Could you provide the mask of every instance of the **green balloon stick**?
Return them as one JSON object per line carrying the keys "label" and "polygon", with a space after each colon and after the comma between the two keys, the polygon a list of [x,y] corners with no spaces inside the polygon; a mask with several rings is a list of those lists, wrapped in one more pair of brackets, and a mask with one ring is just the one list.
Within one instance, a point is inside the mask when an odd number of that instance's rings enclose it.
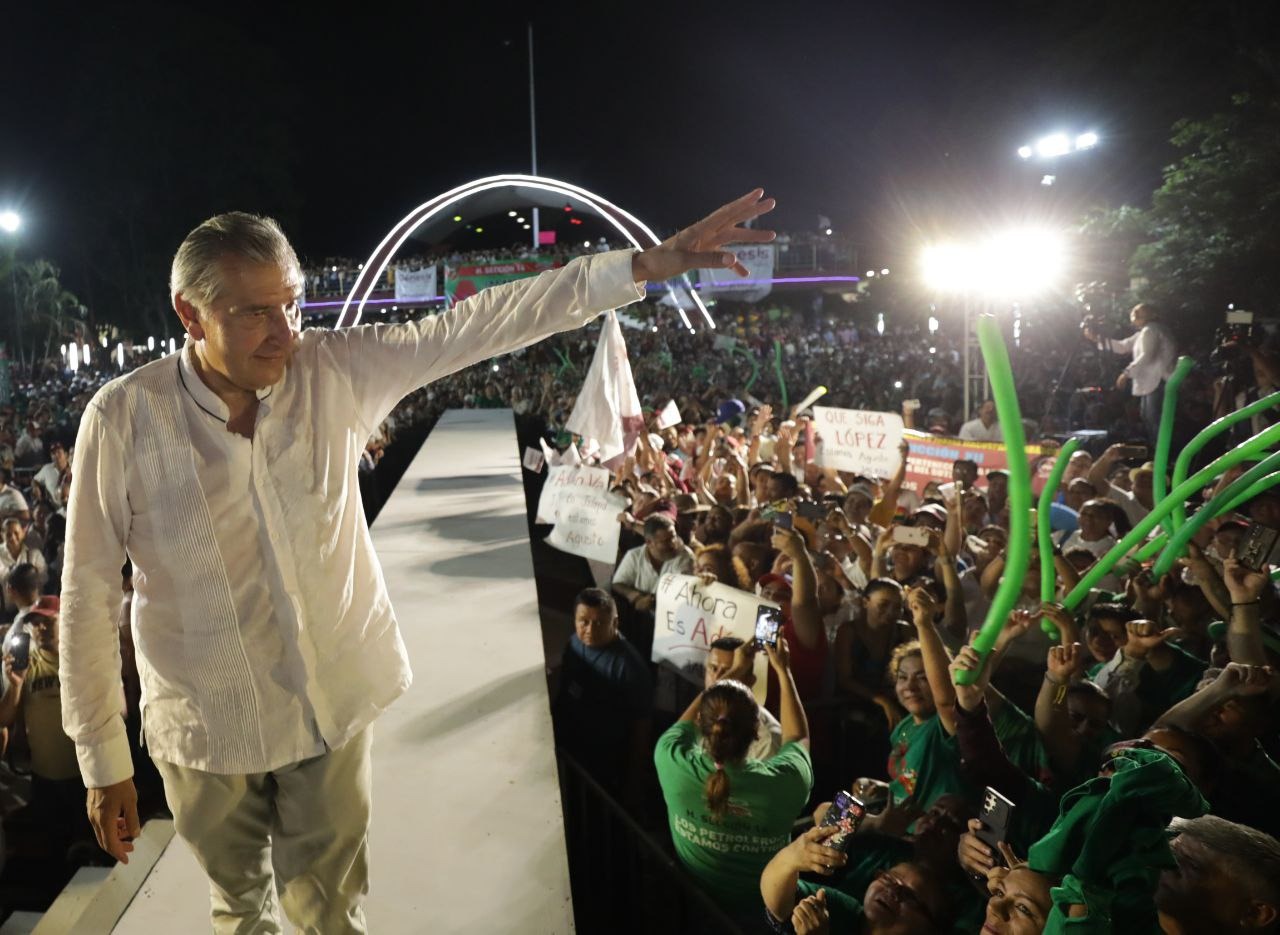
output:
{"label": "green balloon stick", "polygon": [[[1198,433],[1177,456],[1171,483],[1176,487],[1186,478],[1192,458],[1211,440],[1240,422],[1273,407],[1280,406],[1280,392],[1276,392],[1215,420]],[[1187,517],[1185,504],[1180,504],[1172,510],[1171,518],[1175,529],[1185,522]]]}
{"label": "green balloon stick", "polygon": [[775,358],[774,365],[779,385],[781,395],[782,407],[784,411],[788,408],[789,403],[787,390],[783,374],[782,359],[782,349],[781,342],[775,338],[774,344]]}
{"label": "green balloon stick", "polygon": [[[1240,444],[1176,486],[1165,499],[1155,504],[1153,510],[1138,523],[1087,572],[1063,602],[1068,610],[1074,610],[1098,581],[1112,570],[1114,566],[1147,536],[1163,517],[1203,486],[1231,468],[1280,442],[1280,424],[1268,428]],[[1011,529],[1010,542],[1014,538]]]}
{"label": "green balloon stick", "polygon": [[[1041,584],[1041,600],[1050,603],[1055,598],[1056,576],[1051,529],[1051,513],[1053,501],[1057,493],[1070,458],[1080,445],[1078,439],[1072,437],[1062,447],[1039,497],[1037,515],[1037,538],[1040,560]],[[1061,638],[1058,629],[1048,618],[1042,618],[1041,629],[1055,641]]]}
{"label": "green balloon stick", "polygon": [[[1164,393],[1155,454],[1153,462],[1153,502],[1159,502],[1164,499],[1168,492],[1169,458],[1178,396],[1181,384],[1195,366],[1194,360],[1187,356],[1180,356],[1177,361],[1174,371],[1166,383]],[[1172,517],[1167,515],[1162,524],[1166,533],[1172,534],[1174,530]]]}
{"label": "green balloon stick", "polygon": [[[1031,534],[1030,525],[1031,485],[1022,420],[1007,350],[995,320],[990,314],[979,317],[976,328],[1005,442],[1008,465],[1008,495],[1010,522],[1004,571],[983,624],[971,643],[983,661],[989,655],[1021,592],[1030,560]],[[972,684],[978,672],[961,670],[955,676],[959,684]]]}
{"label": "green balloon stick", "polygon": [[1271,455],[1248,470],[1200,508],[1188,521],[1173,534],[1152,569],[1153,578],[1158,579],[1169,572],[1175,560],[1183,554],[1188,543],[1198,530],[1214,517],[1224,511],[1225,506],[1260,480],[1280,468],[1280,452]]}

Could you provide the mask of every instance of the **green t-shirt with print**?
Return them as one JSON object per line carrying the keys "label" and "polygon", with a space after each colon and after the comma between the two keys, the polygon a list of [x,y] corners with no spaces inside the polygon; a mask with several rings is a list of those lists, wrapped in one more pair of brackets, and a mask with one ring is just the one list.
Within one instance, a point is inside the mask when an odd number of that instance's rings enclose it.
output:
{"label": "green t-shirt with print", "polygon": [[807,803],[813,784],[812,766],[808,749],[800,743],[785,743],[774,757],[767,760],[748,759],[740,764],[725,764],[730,790],[727,814],[719,820],[712,816],[705,802],[705,781],[715,770],[715,764],[703,749],[697,729],[691,722],[677,722],[660,737],[655,750],[655,765],[668,810],[670,831],[676,852],[684,866],[710,894],[726,907],[736,910],[760,907],[759,880],[763,869],[776,852],[788,844],[793,823]]}
{"label": "green t-shirt with print", "polygon": [[918,724],[912,716],[905,717],[891,732],[888,767],[891,794],[896,803],[911,797],[916,808],[927,810],[939,796],[952,792],[976,801],[976,792],[961,774],[958,742],[954,736],[948,734],[938,715],[934,715]]}

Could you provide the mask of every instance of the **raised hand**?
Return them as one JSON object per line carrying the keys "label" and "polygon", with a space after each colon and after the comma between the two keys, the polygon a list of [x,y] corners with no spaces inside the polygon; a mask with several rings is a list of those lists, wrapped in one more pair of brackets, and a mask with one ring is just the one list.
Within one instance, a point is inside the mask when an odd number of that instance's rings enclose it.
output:
{"label": "raised hand", "polygon": [[1011,643],[1024,635],[1029,631],[1039,618],[1040,613],[1022,610],[1014,610],[1008,616],[997,638],[993,648],[998,651],[1003,649]]}
{"label": "raised hand", "polygon": [[1178,628],[1162,628],[1155,622],[1148,620],[1130,621],[1126,626],[1127,632],[1127,641],[1123,648],[1124,655],[1132,659],[1143,659],[1153,650],[1161,646],[1169,639],[1182,633]]}
{"label": "raised hand", "polygon": [[733,253],[722,250],[725,245],[733,243],[767,243],[775,238],[775,231],[752,229],[738,226],[772,210],[776,203],[772,198],[764,199],[762,189],[756,189],[716,210],[702,220],[682,230],[658,246],[636,253],[633,258],[633,278],[637,281],[661,282],[698,268],[731,268],[741,276],[746,277],[750,273]]}
{"label": "raised hand", "polygon": [[1049,649],[1047,659],[1047,673],[1052,681],[1060,685],[1064,685],[1070,682],[1078,673],[1082,656],[1082,648],[1080,643],[1073,643],[1067,646],[1054,646]]}
{"label": "raised hand", "polygon": [[[959,651],[949,667],[956,695],[957,702],[965,711],[974,711],[983,699],[988,680],[986,662],[971,645],[964,645]],[[977,677],[968,685],[960,684],[956,674],[962,671],[973,672]]]}
{"label": "raised hand", "polygon": [[822,843],[841,831],[837,826],[815,826],[786,847],[788,861],[795,870],[829,876],[837,869],[842,867],[848,862],[845,854]]}
{"label": "raised hand", "polygon": [[830,935],[830,918],[826,902],[826,889],[820,889],[817,893],[800,901],[793,910],[791,922],[796,935]]}
{"label": "raised hand", "polygon": [[1237,697],[1244,697],[1263,694],[1269,690],[1274,674],[1273,669],[1269,666],[1256,666],[1231,662],[1224,668],[1215,681],[1215,687],[1227,694]]}
{"label": "raised hand", "polygon": [[1233,557],[1224,561],[1223,577],[1233,603],[1244,603],[1259,600],[1268,583],[1268,576],[1263,572],[1248,567]]}

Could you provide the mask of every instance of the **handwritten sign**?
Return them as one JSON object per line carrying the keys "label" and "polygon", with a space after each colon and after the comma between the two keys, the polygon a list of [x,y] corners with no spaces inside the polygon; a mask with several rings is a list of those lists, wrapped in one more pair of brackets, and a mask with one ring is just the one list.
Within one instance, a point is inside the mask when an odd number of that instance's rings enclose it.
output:
{"label": "handwritten sign", "polygon": [[674,399],[672,399],[666,405],[658,414],[657,427],[660,430],[680,424],[682,420],[682,417]]}
{"label": "handwritten sign", "polygon": [[623,499],[609,492],[609,472],[605,469],[582,465],[551,467],[539,502],[538,517],[540,521],[553,522],[554,526],[546,541],[549,545],[571,554],[608,563],[616,562],[620,529],[617,517],[627,506]]}
{"label": "handwritten sign", "polygon": [[892,413],[813,406],[816,429],[822,440],[820,466],[864,475],[888,477],[895,473],[900,463],[899,447],[903,434],[902,416]]}
{"label": "handwritten sign", "polygon": [[[702,685],[710,644],[721,637],[734,636],[748,641],[754,638],[756,617],[760,608],[778,606],[751,593],[719,583],[705,584],[696,576],[665,573],[658,581],[652,658],[654,662],[667,664],[695,684]],[[763,702],[768,664],[765,654],[759,653],[755,661],[755,682],[753,689],[758,701]]]}

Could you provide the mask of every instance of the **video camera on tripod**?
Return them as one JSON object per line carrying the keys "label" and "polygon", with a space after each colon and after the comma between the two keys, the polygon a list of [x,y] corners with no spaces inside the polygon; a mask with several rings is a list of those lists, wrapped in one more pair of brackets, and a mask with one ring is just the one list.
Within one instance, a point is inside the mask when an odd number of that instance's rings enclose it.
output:
{"label": "video camera on tripod", "polygon": [[1253,312],[1232,310],[1226,313],[1226,322],[1214,331],[1214,346],[1209,359],[1212,370],[1218,375],[1246,381],[1251,379],[1249,350],[1261,345],[1264,335],[1254,324]]}

